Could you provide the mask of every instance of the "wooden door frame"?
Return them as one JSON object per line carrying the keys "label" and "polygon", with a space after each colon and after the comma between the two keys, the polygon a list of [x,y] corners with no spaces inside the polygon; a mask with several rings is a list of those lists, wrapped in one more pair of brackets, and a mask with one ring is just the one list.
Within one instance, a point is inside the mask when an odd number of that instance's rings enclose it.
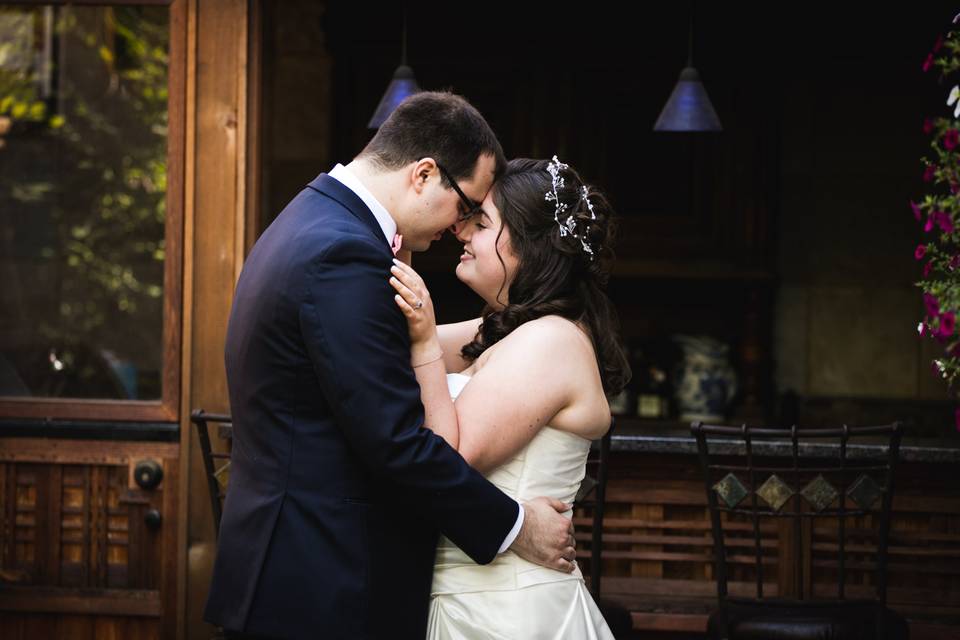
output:
{"label": "wooden door frame", "polygon": [[[201,619],[211,577],[216,544],[199,444],[188,417],[195,407],[223,413],[229,410],[223,353],[227,321],[235,287],[246,254],[255,239],[260,165],[259,133],[261,72],[261,0],[223,0],[215,4],[188,0],[187,83],[184,231],[183,325],[181,359],[180,444],[180,484],[176,637],[208,637],[212,628]],[[214,449],[224,444],[215,440]]]}

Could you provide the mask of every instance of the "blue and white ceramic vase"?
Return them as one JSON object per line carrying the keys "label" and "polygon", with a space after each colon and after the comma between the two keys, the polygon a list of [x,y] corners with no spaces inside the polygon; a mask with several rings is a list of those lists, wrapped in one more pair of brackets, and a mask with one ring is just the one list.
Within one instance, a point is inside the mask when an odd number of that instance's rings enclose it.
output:
{"label": "blue and white ceramic vase", "polygon": [[683,358],[674,369],[674,379],[675,397],[680,414],[680,419],[686,422],[700,421],[712,423],[722,422],[729,406],[737,390],[737,374],[729,362],[729,346],[715,339],[703,336],[674,335],[673,340],[682,348]]}

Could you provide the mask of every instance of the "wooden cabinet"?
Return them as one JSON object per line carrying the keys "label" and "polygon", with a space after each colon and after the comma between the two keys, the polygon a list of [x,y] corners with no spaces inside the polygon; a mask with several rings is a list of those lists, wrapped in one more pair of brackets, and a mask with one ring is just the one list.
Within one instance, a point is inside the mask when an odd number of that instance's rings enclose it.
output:
{"label": "wooden cabinet", "polygon": [[[178,443],[1,438],[0,447],[0,638],[149,638],[172,637],[176,618],[176,543],[177,537]],[[153,488],[141,488],[133,474],[137,464],[151,460],[162,473],[162,481]]]}

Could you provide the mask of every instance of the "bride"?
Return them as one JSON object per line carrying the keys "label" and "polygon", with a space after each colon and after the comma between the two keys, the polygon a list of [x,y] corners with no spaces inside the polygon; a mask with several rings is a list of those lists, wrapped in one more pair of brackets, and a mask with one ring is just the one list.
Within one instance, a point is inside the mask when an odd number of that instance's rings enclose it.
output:
{"label": "bride", "polygon": [[[583,478],[591,441],[604,435],[612,419],[607,398],[619,392],[630,377],[629,367],[618,340],[615,313],[604,291],[612,257],[613,213],[603,195],[584,184],[576,172],[554,156],[553,160],[514,159],[482,204],[482,211],[456,225],[455,233],[465,247],[455,274],[486,302],[481,318],[436,327],[433,304],[421,277],[409,266],[396,259],[390,281],[397,292],[395,300],[409,322],[411,356],[429,426],[509,496],[522,500],[543,495],[571,504]],[[611,632],[586,588],[579,568],[568,574],[529,563],[508,551],[486,566],[478,566],[446,538],[441,538],[435,562],[428,626],[428,639],[476,638],[612,638]]]}

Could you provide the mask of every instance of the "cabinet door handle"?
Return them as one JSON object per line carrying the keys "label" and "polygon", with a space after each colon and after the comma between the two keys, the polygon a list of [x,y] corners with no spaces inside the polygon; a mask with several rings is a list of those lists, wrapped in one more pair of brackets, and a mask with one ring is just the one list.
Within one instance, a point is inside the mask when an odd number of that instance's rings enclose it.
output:
{"label": "cabinet door handle", "polygon": [[144,517],[144,521],[147,527],[152,530],[156,530],[159,529],[162,523],[162,516],[159,510],[155,509],[146,510]]}
{"label": "cabinet door handle", "polygon": [[134,480],[141,489],[146,490],[153,490],[159,485],[163,477],[163,468],[156,460],[148,459],[137,462],[134,469]]}

